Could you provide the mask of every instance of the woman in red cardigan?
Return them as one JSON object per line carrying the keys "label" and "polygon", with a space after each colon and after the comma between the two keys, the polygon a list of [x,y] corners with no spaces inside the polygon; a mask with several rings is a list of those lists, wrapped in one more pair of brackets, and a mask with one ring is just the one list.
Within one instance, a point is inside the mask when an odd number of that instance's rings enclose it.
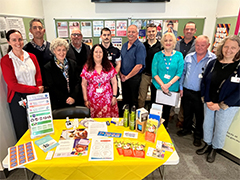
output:
{"label": "woman in red cardigan", "polygon": [[19,105],[19,101],[26,98],[26,95],[36,93],[42,93],[44,89],[42,85],[42,81],[40,69],[35,55],[28,53],[22,49],[24,45],[22,36],[20,32],[13,29],[8,31],[6,35],[7,41],[9,45],[8,53],[1,60],[1,67],[3,76],[8,88],[7,100],[9,104],[10,110],[12,117],[14,127],[16,135],[18,141],[28,128],[27,116],[25,107]]}

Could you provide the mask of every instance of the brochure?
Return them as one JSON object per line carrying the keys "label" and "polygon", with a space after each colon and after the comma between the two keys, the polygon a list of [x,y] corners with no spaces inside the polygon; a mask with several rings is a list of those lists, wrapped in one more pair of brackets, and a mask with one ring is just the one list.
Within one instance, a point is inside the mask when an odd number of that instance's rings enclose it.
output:
{"label": "brochure", "polygon": [[11,147],[8,148],[8,169],[9,171],[13,169],[17,168],[24,165],[37,160],[37,157],[34,146],[32,141],[19,145]]}
{"label": "brochure", "polygon": [[98,137],[98,132],[101,131],[107,132],[107,127],[106,122],[89,122],[88,134],[87,139],[96,138]]}
{"label": "brochure", "polygon": [[45,152],[49,151],[50,150],[59,145],[60,144],[49,135],[46,136],[36,141],[35,142],[36,145]]}
{"label": "brochure", "polygon": [[150,147],[149,147],[147,152],[147,156],[156,158],[160,159],[164,159],[165,154],[165,150],[156,148],[157,149]]}
{"label": "brochure", "polygon": [[145,151],[146,143],[138,142],[134,142],[132,143],[133,151],[133,157],[141,158],[145,158]]}
{"label": "brochure", "polygon": [[123,151],[122,146],[124,141],[122,140],[116,140],[115,139],[114,144],[117,150],[119,155],[123,155]]}
{"label": "brochure", "polygon": [[113,138],[108,138],[106,139],[92,139],[91,149],[90,150],[89,161],[107,161],[114,160],[113,142]]}
{"label": "brochure", "polygon": [[127,140],[125,141],[124,141],[122,145],[123,153],[124,156],[133,157],[134,156],[133,153],[133,145],[131,141]]}
{"label": "brochure", "polygon": [[147,122],[146,126],[145,139],[146,140],[154,143],[156,139],[157,131],[158,124],[158,120],[152,119],[148,119]]}
{"label": "brochure", "polygon": [[156,148],[165,150],[166,151],[173,152],[174,147],[173,143],[166,142],[160,141],[158,139],[157,143]]}

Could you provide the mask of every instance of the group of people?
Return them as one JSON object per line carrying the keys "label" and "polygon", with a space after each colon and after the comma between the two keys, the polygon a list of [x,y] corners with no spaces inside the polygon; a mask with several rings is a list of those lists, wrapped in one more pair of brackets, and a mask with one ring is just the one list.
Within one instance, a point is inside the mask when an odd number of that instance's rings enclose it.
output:
{"label": "group of people", "polygon": [[[9,46],[8,54],[1,59],[1,65],[3,76],[8,86],[8,100],[15,130],[19,140],[27,129],[26,110],[18,104],[29,94],[49,92],[53,110],[69,106],[84,105],[90,109],[91,117],[119,117],[117,100],[118,94],[118,81],[116,75],[120,75],[122,91],[122,102],[130,107],[135,106],[139,108],[144,107],[148,88],[151,87],[151,103],[155,103],[157,91],[161,90],[164,94],[171,95],[171,92],[179,92],[182,98],[178,125],[183,128],[177,132],[177,136],[184,136],[192,133],[193,118],[195,117],[194,146],[201,146],[203,137],[205,145],[195,153],[200,155],[208,152],[207,162],[215,161],[216,149],[222,149],[227,131],[240,105],[240,86],[239,82],[240,74],[240,38],[233,35],[224,39],[219,46],[216,55],[207,50],[210,44],[207,36],[201,35],[195,38],[196,26],[194,22],[188,22],[184,27],[184,38],[177,42],[174,34],[170,32],[165,33],[160,42],[156,39],[157,33],[157,26],[153,24],[147,25],[147,42],[141,43],[138,39],[138,28],[134,25],[130,25],[127,30],[128,41],[123,45],[121,51],[113,46],[111,42],[111,31],[107,28],[102,28],[101,35],[102,43],[95,45],[91,48],[82,42],[83,35],[77,27],[71,31],[71,44],[60,38],[56,38],[50,43],[43,39],[45,30],[41,21],[34,18],[30,23],[30,31],[33,35],[33,40],[24,46],[21,33],[16,30],[9,30],[6,35]],[[168,129],[168,123],[172,106],[164,104],[162,116],[165,128]]]}

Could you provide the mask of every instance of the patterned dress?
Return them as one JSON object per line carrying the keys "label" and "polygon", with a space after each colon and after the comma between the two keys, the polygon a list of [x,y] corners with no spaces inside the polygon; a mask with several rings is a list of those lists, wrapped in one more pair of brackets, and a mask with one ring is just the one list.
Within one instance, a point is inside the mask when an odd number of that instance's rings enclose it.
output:
{"label": "patterned dress", "polygon": [[113,78],[117,73],[113,66],[109,72],[102,70],[100,74],[98,74],[96,70],[92,71],[87,71],[87,69],[86,65],[85,65],[80,76],[85,79],[87,80],[87,96],[88,100],[90,103],[90,107],[91,117],[94,118],[114,117],[118,117],[119,116],[118,111],[118,107],[117,103],[113,106],[111,105],[111,101],[113,96],[113,92],[112,87],[110,83],[112,77]]}

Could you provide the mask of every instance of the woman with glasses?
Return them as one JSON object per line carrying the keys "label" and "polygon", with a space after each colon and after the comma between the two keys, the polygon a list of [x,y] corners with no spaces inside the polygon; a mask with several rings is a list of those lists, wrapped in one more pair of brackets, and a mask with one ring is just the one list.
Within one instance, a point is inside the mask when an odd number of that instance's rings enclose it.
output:
{"label": "woman with glasses", "polygon": [[23,40],[21,33],[17,30],[12,29],[8,31],[6,35],[7,41],[9,45],[8,53],[1,60],[1,66],[2,72],[4,79],[8,86],[7,101],[8,101],[12,118],[14,127],[16,134],[17,140],[19,140],[28,128],[26,109],[23,103],[18,103],[25,99],[26,99],[26,95],[33,94],[42,93],[44,89],[42,83],[41,73],[38,62],[35,55],[28,53],[22,49],[24,45]]}
{"label": "woman with glasses", "polygon": [[66,58],[66,55],[69,48],[69,44],[68,43],[65,39],[57,38],[51,42],[50,46],[50,50],[53,54],[54,55],[53,59],[44,66],[45,70],[45,74],[49,91],[51,102],[52,110],[78,105],[78,98],[80,84],[79,83],[79,78],[77,69],[77,65],[75,61],[69,58]]}

